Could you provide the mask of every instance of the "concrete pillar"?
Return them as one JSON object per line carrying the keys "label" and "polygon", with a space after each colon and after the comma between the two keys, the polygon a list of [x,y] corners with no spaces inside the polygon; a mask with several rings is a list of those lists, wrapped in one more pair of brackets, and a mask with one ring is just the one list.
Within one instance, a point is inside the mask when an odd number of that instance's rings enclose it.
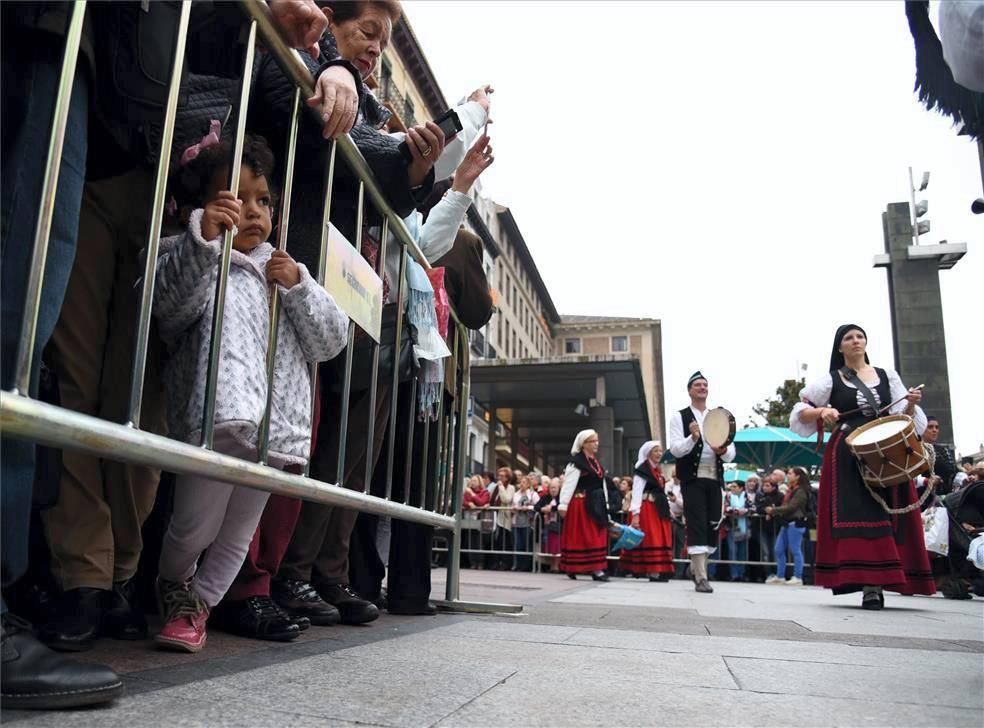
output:
{"label": "concrete pillar", "polygon": [[511,469],[514,470],[518,469],[520,466],[518,459],[518,450],[519,440],[515,420],[514,418],[510,431]]}
{"label": "concrete pillar", "polygon": [[909,203],[891,203],[883,215],[886,251],[892,260],[887,269],[895,361],[895,367],[905,384],[910,387],[925,383],[922,406],[925,411],[938,417],[940,422],[940,442],[952,444],[954,440],[938,263],[935,258],[909,260],[908,251],[912,244],[912,230]]}
{"label": "concrete pillar", "polygon": [[494,405],[490,405],[489,411],[490,415],[489,426],[488,451],[486,461],[486,469],[494,473],[496,470],[496,452],[497,430],[497,419],[496,415],[497,411]]}
{"label": "concrete pillar", "polygon": [[598,458],[604,467],[614,473],[613,462],[615,452],[613,440],[614,436],[614,410],[610,407],[596,406],[589,409],[589,428],[594,430],[598,433],[600,446],[598,454]]}
{"label": "concrete pillar", "polygon": [[624,429],[620,427],[613,427],[613,440],[612,444],[613,450],[613,462],[611,466],[612,472],[618,474],[619,476],[627,474],[627,472],[624,461],[624,446],[623,441]]}

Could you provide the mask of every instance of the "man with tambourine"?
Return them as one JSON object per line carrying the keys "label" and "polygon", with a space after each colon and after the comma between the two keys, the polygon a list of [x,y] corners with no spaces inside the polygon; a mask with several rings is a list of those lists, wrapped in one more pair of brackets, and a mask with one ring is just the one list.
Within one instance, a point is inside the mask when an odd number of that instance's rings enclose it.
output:
{"label": "man with tambourine", "polygon": [[687,387],[691,405],[673,414],[669,424],[669,449],[676,459],[676,468],[683,496],[688,550],[696,592],[713,593],[707,577],[707,559],[718,547],[718,531],[722,518],[723,463],[735,460],[735,448],[732,443],[736,429],[734,417],[724,408],[707,410],[708,381],[699,370],[688,379]]}

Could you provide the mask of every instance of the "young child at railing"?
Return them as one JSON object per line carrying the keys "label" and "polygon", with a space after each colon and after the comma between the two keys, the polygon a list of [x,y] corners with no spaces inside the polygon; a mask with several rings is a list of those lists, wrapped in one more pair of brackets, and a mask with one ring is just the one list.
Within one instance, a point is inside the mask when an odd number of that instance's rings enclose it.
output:
{"label": "young child at railing", "polygon": [[[216,122],[211,133],[182,155],[180,168],[175,171],[187,232],[161,241],[153,308],[170,355],[165,374],[171,436],[196,445],[200,442],[215,295],[225,229],[234,233],[222,329],[222,342],[215,402],[214,450],[252,461],[258,460],[258,434],[265,411],[267,394],[266,364],[271,288],[276,284],[281,294],[269,442],[269,463],[274,467],[299,471],[309,454],[311,424],[309,363],[330,359],[345,347],[348,319],[324,288],[316,284],[305,267],[267,242],[272,226],[273,196],[267,176],[275,161],[263,137],[245,136],[238,197],[226,190],[232,148],[231,139],[220,140]],[[173,514],[162,546],[157,593],[164,625],[155,641],[164,646],[195,653],[204,646],[209,612],[220,601],[240,569],[269,494],[192,475],[177,476]],[[197,561],[207,548],[208,554],[196,570]]]}

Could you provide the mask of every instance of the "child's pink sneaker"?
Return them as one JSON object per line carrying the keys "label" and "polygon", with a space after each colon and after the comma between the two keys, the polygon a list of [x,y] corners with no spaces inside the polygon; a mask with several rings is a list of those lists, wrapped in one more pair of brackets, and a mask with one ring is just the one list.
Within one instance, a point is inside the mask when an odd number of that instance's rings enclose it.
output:
{"label": "child's pink sneaker", "polygon": [[193,590],[184,592],[188,597],[179,604],[174,604],[162,629],[155,637],[155,641],[161,646],[188,652],[195,653],[203,648],[207,638],[206,625],[210,609]]}

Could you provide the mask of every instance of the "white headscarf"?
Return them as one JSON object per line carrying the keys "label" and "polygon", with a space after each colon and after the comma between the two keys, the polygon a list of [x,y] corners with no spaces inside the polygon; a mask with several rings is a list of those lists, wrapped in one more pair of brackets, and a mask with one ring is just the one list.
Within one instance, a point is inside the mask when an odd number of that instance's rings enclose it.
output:
{"label": "white headscarf", "polygon": [[654,448],[658,446],[662,446],[661,440],[652,440],[644,443],[641,447],[638,453],[638,458],[635,467],[638,468],[648,459],[649,455]]}
{"label": "white headscarf", "polygon": [[586,429],[578,433],[572,446],[571,455],[575,455],[581,452],[584,441],[593,435],[597,435],[596,431],[592,429]]}

